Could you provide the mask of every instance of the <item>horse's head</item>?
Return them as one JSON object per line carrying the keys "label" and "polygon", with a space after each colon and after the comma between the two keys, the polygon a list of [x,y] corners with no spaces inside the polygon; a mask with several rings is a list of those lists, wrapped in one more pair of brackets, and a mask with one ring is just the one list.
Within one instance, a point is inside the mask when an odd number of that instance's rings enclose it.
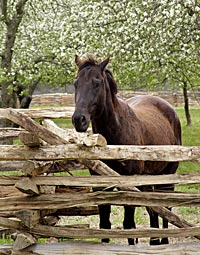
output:
{"label": "horse's head", "polygon": [[78,67],[78,72],[77,77],[74,83],[75,91],[75,111],[72,117],[72,121],[76,131],[81,132],[85,132],[89,125],[90,121],[100,116],[104,109],[105,102],[106,98],[106,80],[104,71],[109,61],[109,58],[105,59],[103,62],[99,63],[92,58],[89,58],[85,60],[81,60],[77,55],[75,58],[75,62]]}

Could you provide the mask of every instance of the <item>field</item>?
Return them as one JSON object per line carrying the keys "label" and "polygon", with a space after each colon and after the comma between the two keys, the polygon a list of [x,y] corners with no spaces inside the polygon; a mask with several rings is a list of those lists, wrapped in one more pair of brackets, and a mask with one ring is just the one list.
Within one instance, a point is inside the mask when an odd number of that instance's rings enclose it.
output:
{"label": "field", "polygon": [[[183,145],[187,145],[190,146],[195,145],[200,146],[200,107],[191,107],[192,126],[188,127],[186,125],[185,117],[183,108],[179,107],[180,108],[176,108],[178,114],[181,120],[182,126]],[[200,217],[200,213],[198,208],[182,207],[180,208],[174,208],[173,211],[186,220],[194,224],[198,224]],[[98,216],[91,216],[87,217],[62,217],[60,221],[61,224],[65,222],[65,224],[88,223],[92,227],[98,228]],[[122,229],[123,215],[123,211],[121,207],[112,206],[111,220],[114,228]],[[138,207],[136,211],[136,224],[138,228],[148,227],[149,223],[148,215],[145,209],[146,208]],[[198,163],[181,163],[179,167],[178,172],[179,173],[200,172],[200,168]],[[200,192],[199,185],[191,185],[189,186],[180,186],[176,187],[176,191],[187,192]],[[55,121],[58,125],[64,128],[72,128],[71,119],[60,119]],[[74,175],[82,175],[88,174],[88,171],[73,171]],[[113,240],[112,242],[123,243],[127,243],[127,240]],[[9,243],[11,240],[1,240],[2,243]],[[140,242],[148,242],[148,238],[143,240],[140,240]],[[172,239],[172,242],[175,242],[175,239]]]}

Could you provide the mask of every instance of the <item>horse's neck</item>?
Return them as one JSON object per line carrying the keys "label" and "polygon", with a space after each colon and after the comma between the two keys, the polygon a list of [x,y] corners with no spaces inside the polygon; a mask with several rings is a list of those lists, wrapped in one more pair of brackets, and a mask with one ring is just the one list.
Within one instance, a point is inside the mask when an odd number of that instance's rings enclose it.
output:
{"label": "horse's neck", "polygon": [[127,121],[124,112],[127,111],[128,107],[125,102],[124,104],[117,98],[115,98],[115,102],[114,103],[110,97],[106,101],[106,103],[102,115],[98,118],[92,121],[92,124],[93,132],[96,133],[102,134],[106,139],[108,143],[113,144],[117,144],[120,137],[121,131],[122,133],[124,127],[122,123],[124,123]]}

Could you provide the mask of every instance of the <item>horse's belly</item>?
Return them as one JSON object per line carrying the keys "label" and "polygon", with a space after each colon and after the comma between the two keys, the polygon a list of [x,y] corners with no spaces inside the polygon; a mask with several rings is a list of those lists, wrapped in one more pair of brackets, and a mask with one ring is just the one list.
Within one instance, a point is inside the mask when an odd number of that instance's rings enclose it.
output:
{"label": "horse's belly", "polygon": [[150,174],[157,175],[162,173],[163,169],[165,169],[168,164],[168,162],[142,161],[134,161],[128,160],[130,161],[104,161],[108,166],[121,175],[141,175]]}

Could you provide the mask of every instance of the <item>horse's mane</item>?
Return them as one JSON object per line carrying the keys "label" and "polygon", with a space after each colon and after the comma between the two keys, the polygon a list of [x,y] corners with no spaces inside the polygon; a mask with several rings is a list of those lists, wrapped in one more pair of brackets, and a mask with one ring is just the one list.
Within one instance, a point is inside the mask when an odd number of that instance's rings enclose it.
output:
{"label": "horse's mane", "polygon": [[81,60],[81,63],[79,65],[79,71],[80,71],[86,67],[89,66],[93,66],[98,65],[98,63],[92,56],[88,56],[87,58]]}
{"label": "horse's mane", "polygon": [[110,89],[111,92],[113,96],[117,94],[118,90],[117,89],[117,84],[115,80],[111,71],[107,69],[105,70],[105,74],[107,78],[107,79]]}

